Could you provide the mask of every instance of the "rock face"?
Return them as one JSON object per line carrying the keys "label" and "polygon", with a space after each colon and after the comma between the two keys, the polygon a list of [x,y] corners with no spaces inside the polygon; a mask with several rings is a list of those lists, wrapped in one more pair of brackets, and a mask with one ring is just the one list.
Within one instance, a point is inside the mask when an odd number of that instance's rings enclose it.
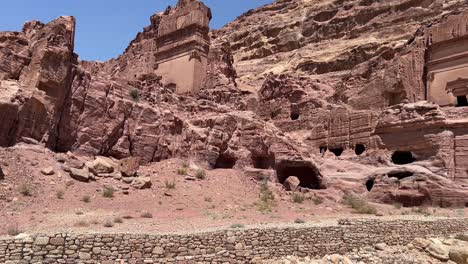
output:
{"label": "rock face", "polygon": [[[52,150],[124,160],[122,164],[107,164],[108,160],[91,166],[70,168],[71,176],[86,182],[96,177],[125,178],[130,183],[138,168],[132,157],[142,162],[155,162],[174,157],[191,157],[212,168],[276,170],[276,181],[282,184],[291,176],[298,177],[298,187],[311,189],[338,188],[345,177],[328,182],[335,175],[326,170],[339,165],[325,166],[329,160],[342,159],[357,166],[365,165],[384,167],[380,170],[359,169],[358,189],[363,193],[372,189],[370,197],[381,202],[400,202],[408,206],[435,204],[442,206],[468,206],[468,128],[468,108],[456,107],[468,104],[465,91],[467,50],[465,25],[468,11],[464,0],[322,1],[281,0],[246,13],[222,29],[209,32],[208,25],[211,15],[210,9],[198,0],[180,0],[177,5],[151,17],[151,24],[138,34],[121,56],[106,62],[80,61],[74,51],[75,18],[61,17],[47,24],[35,21],[26,23],[22,32],[0,32],[0,146],[11,146],[25,139],[40,142]],[[188,67],[189,74],[183,78],[169,68]],[[111,168],[119,167],[117,175]],[[410,163],[413,167],[400,168]]]}

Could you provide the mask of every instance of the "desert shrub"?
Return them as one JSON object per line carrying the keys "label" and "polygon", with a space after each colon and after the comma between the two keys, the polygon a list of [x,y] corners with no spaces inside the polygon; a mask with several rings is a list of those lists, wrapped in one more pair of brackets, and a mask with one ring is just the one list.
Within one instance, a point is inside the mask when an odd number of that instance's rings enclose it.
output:
{"label": "desert shrub", "polygon": [[202,180],[206,178],[206,172],[204,170],[200,169],[198,170],[197,170],[196,174],[196,178]]}
{"label": "desert shrub", "polygon": [[142,212],[141,217],[142,218],[153,218],[153,216],[150,212],[144,211],[146,212]]}
{"label": "desert shrub", "polygon": [[294,220],[294,223],[298,224],[302,224],[305,223],[305,220],[298,218]]}
{"label": "desert shrub", "polygon": [[32,186],[31,186],[28,184],[23,184],[21,185],[20,185],[19,189],[19,193],[23,195],[23,196],[27,196],[29,197],[33,195],[33,190]]}
{"label": "desert shrub", "polygon": [[356,213],[363,214],[375,214],[377,213],[377,209],[371,205],[366,201],[355,195],[351,194],[348,193],[343,196],[343,203],[349,206],[354,209]]}
{"label": "desert shrub", "polygon": [[208,202],[212,202],[213,201],[211,197],[206,197],[205,196],[204,201]]}
{"label": "desert shrub", "polygon": [[293,202],[296,203],[302,204],[303,203],[305,199],[303,195],[299,193],[294,193],[292,197]]}
{"label": "desert shrub", "polygon": [[60,190],[56,192],[56,197],[59,199],[63,199],[64,198],[64,194],[65,194],[63,190]]}
{"label": "desert shrub", "polygon": [[7,234],[11,236],[16,236],[20,234],[21,232],[21,231],[16,223],[15,225],[11,226],[10,225],[7,229]]}
{"label": "desert shrub", "polygon": [[114,225],[113,221],[112,221],[108,219],[108,220],[105,221],[103,225],[105,227],[113,227]]}
{"label": "desert shrub", "polygon": [[134,101],[138,102],[140,97],[139,90],[135,88],[132,87],[129,91],[129,95],[131,96]]}
{"label": "desert shrub", "polygon": [[177,170],[177,174],[185,176],[186,174],[187,176],[187,169],[185,168],[180,168]]}
{"label": "desert shrub", "polygon": [[82,197],[81,201],[86,203],[90,203],[91,199],[92,198],[88,195],[86,195]]}
{"label": "desert shrub", "polygon": [[427,207],[416,207],[418,208],[413,208],[412,211],[414,213],[423,215],[428,216],[432,215],[431,214],[431,213]]}
{"label": "desert shrub", "polygon": [[262,212],[270,212],[272,211],[272,207],[276,206],[275,197],[273,193],[268,187],[267,183],[265,181],[261,186],[261,190],[259,200],[257,204],[258,205],[258,209]]}
{"label": "desert shrub", "polygon": [[182,168],[187,169],[189,168],[189,163],[187,161],[183,161],[182,164]]}
{"label": "desert shrub", "polygon": [[110,198],[114,197],[115,190],[111,187],[109,186],[104,186],[103,191],[103,197],[108,198]]}
{"label": "desert shrub", "polygon": [[402,208],[404,206],[400,203],[394,203],[393,205],[395,209],[399,209],[398,210]]}
{"label": "desert shrub", "polygon": [[165,183],[166,190],[167,189],[174,189],[176,188],[176,184],[175,181],[170,181],[166,180]]}
{"label": "desert shrub", "polygon": [[238,229],[246,227],[242,224],[236,223],[234,224],[233,224],[229,227],[233,229]]}
{"label": "desert shrub", "polygon": [[314,196],[312,199],[313,203],[316,205],[322,204],[324,201],[324,199],[322,197],[318,196]]}
{"label": "desert shrub", "polygon": [[123,223],[123,219],[120,217],[115,217],[114,219],[114,223]]}
{"label": "desert shrub", "polygon": [[126,215],[121,218],[129,220],[127,219],[133,219],[133,216],[129,215]]}
{"label": "desert shrub", "polygon": [[76,228],[77,227],[88,227],[89,225],[89,223],[83,220],[81,220],[75,223]]}

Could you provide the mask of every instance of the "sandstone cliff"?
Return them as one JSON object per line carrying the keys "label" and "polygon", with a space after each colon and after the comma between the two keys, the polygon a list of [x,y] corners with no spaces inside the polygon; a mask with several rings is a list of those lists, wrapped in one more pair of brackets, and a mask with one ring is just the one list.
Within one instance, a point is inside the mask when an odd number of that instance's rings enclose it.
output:
{"label": "sandstone cliff", "polygon": [[[80,61],[74,51],[75,20],[71,17],[61,17],[47,24],[27,22],[21,32],[0,32],[0,146],[7,147],[32,138],[59,152],[71,151],[79,154],[110,156],[120,159],[131,156],[140,157],[147,162],[155,162],[174,157],[191,157],[213,168],[240,168],[276,169],[276,181],[283,183],[291,176],[298,177],[300,187],[307,189],[341,188],[343,168],[334,161],[339,159],[357,174],[347,176],[359,179],[348,187],[364,193],[371,190],[369,180],[383,188],[374,198],[383,202],[418,201],[410,204],[466,205],[468,191],[464,185],[468,179],[468,164],[466,160],[467,115],[465,110],[428,103],[426,76],[427,54],[432,44],[429,29],[451,21],[446,27],[465,24],[466,2],[461,0],[349,1],[278,0],[272,4],[248,12],[223,28],[212,32],[205,73],[200,93],[190,96],[177,94],[174,85],[166,83],[155,73],[158,66],[154,54],[158,47],[161,20],[172,14],[171,8],[150,18],[151,24],[138,34],[121,56],[106,62]],[[418,169],[403,166],[404,176],[394,184],[391,167],[419,161]],[[466,35],[460,31],[449,39],[457,39]],[[409,177],[414,177],[402,186],[399,181]],[[374,167],[388,167],[383,172]],[[425,181],[424,189],[418,184]]]}

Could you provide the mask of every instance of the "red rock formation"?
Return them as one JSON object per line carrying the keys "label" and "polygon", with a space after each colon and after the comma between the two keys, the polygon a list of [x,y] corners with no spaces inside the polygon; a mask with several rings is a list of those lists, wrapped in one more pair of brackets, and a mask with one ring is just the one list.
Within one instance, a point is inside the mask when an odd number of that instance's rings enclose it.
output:
{"label": "red rock formation", "polygon": [[[26,137],[36,139],[56,151],[71,151],[87,155],[111,156],[117,158],[138,157],[144,162],[155,162],[174,157],[190,157],[203,162],[212,168],[236,168],[276,169],[276,180],[282,183],[289,177],[297,177],[300,187],[309,189],[342,188],[331,169],[338,164],[327,165],[330,159],[342,159],[352,164],[386,167],[385,173],[373,178],[383,189],[372,198],[385,202],[414,200],[441,205],[460,205],[467,202],[465,184],[468,180],[467,145],[467,109],[463,108],[440,107],[425,101],[431,93],[426,74],[436,54],[438,43],[449,43],[457,48],[466,31],[455,31],[456,39],[430,33],[465,23],[466,13],[448,16],[466,10],[466,5],[460,0],[440,1],[321,1],[280,0],[245,14],[222,29],[211,32],[211,46],[208,36],[209,9],[198,1],[180,0],[176,7],[151,16],[151,24],[138,34],[121,56],[106,62],[79,61],[73,52],[75,20],[70,17],[62,17],[47,24],[28,22],[22,32],[0,33],[0,146],[10,146]],[[415,162],[416,180],[425,184],[420,188],[409,182],[395,191],[395,183],[387,179],[388,173],[406,162]],[[161,71],[165,63],[173,64],[175,55],[183,55],[191,64],[188,86],[168,79],[181,75],[172,71]],[[357,179],[364,186],[368,172],[362,169]],[[185,24],[173,23],[178,18],[185,18]],[[466,50],[459,48],[457,56]]]}

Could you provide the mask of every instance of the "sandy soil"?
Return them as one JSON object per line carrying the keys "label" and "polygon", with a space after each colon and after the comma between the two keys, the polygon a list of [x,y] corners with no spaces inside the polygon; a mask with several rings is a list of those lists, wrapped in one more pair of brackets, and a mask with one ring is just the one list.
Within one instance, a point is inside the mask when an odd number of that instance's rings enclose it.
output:
{"label": "sandy soil", "polygon": [[[364,217],[353,213],[352,209],[341,203],[341,193],[337,190],[322,190],[306,194],[303,203],[293,202],[292,194],[283,191],[280,185],[270,184],[270,190],[276,195],[270,211],[261,211],[258,206],[261,187],[260,183],[245,176],[242,171],[226,169],[206,170],[206,178],[202,180],[186,180],[184,175],[179,175],[177,171],[189,162],[175,159],[149,164],[140,168],[139,175],[151,177],[153,184],[152,189],[138,190],[130,188],[127,196],[124,191],[129,185],[113,179],[100,179],[95,182],[84,183],[73,180],[62,168],[62,164],[56,160],[55,154],[40,146],[28,145],[21,145],[8,149],[0,149],[0,164],[6,176],[0,183],[0,234],[5,234],[13,227],[17,226],[21,231],[32,232],[127,232],[138,233],[185,232],[224,228],[237,224],[248,226],[257,225],[287,223],[294,224],[295,219],[301,219],[308,223],[316,224],[332,222],[337,218],[350,217]],[[406,208],[397,208],[391,205],[374,204],[378,209],[380,217],[459,217],[468,214],[468,209],[454,209],[426,208],[424,211]],[[103,186],[112,186],[116,191],[113,198],[103,197]],[[43,175],[40,170],[49,166],[53,166],[56,174],[49,176]],[[165,182],[175,182],[175,189],[168,189]],[[195,175],[196,168],[187,168],[188,175]],[[25,187],[31,192],[30,196],[21,193]],[[141,217],[144,212],[150,213],[152,218]],[[113,222],[113,227],[104,227],[105,222]],[[82,201],[85,196],[89,196],[89,202]]]}

